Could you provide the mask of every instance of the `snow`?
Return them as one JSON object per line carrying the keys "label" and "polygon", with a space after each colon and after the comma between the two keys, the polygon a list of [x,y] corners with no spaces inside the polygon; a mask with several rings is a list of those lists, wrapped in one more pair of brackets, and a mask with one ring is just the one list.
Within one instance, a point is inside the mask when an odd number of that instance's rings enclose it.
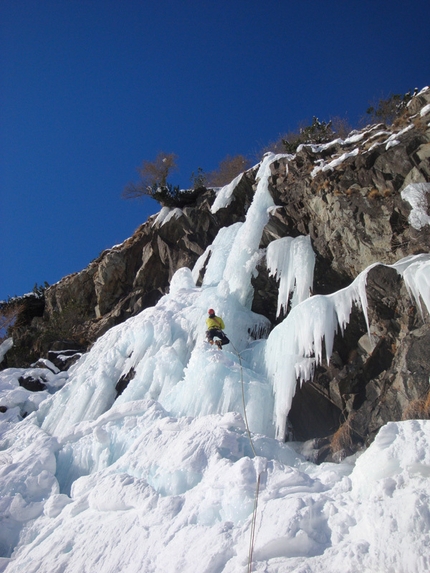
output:
{"label": "snow", "polygon": [[401,197],[411,205],[412,209],[409,215],[408,220],[411,226],[418,230],[422,229],[426,225],[430,224],[430,218],[427,212],[428,210],[427,195],[430,191],[430,183],[411,183],[401,193]]}
{"label": "snow", "polygon": [[216,213],[219,209],[228,207],[233,199],[233,193],[235,189],[240,182],[245,173],[241,173],[233,179],[230,183],[224,186],[217,191],[216,197],[211,209],[212,213]]}
{"label": "snow", "polygon": [[334,169],[340,165],[347,159],[350,157],[358,156],[359,151],[358,147],[350,152],[346,152],[339,157],[334,159],[328,163],[323,162],[322,164],[315,167],[311,172],[311,176],[314,177],[321,171],[323,172]]}
{"label": "snow", "polygon": [[296,151],[299,152],[305,148],[309,148],[313,153],[320,153],[338,145],[343,145],[344,141],[340,138],[337,138],[329,142],[322,144],[311,144],[313,143],[305,144],[301,144],[298,146]]}
{"label": "snow", "polygon": [[400,142],[399,137],[405,133],[406,133],[412,129],[414,129],[414,125],[410,124],[405,128],[398,132],[393,134],[386,140],[385,145],[385,149],[387,150],[400,144]]}
{"label": "snow", "polygon": [[428,104],[422,108],[420,112],[420,116],[422,117],[427,114],[430,113],[430,104]]}
{"label": "snow", "polygon": [[[309,237],[275,241],[266,249],[260,249],[261,234],[275,205],[267,188],[271,163],[280,157],[269,153],[259,167],[256,192],[244,222],[222,229],[192,270],[183,267],[173,276],[169,292],[153,307],[111,329],[66,372],[55,372],[48,368],[6,369],[0,372],[0,405],[8,409],[0,415],[0,571],[35,573],[196,573],[231,573],[255,571],[277,573],[428,572],[430,565],[429,532],[430,422],[413,420],[385,425],[367,450],[338,464],[326,463],[317,466],[303,456],[310,444],[284,443],[285,421],[298,378],[305,384],[318,362],[330,359],[334,334],[347,326],[353,305],[360,307],[367,318],[366,268],[348,288],[326,296],[310,296],[314,259]],[[271,332],[268,320],[250,310],[257,264],[265,261],[279,283],[278,310],[286,310],[291,298],[291,311]],[[412,297],[421,310],[430,308],[430,255],[419,255],[405,258],[393,266],[404,279]],[[209,306],[224,318],[231,343],[221,351],[205,343],[205,320]],[[48,389],[37,394],[20,387],[19,378],[29,376],[44,380]],[[125,375],[130,381],[118,396],[117,384]],[[248,563],[252,541],[252,564]]]}
{"label": "snow", "polygon": [[180,208],[163,207],[155,218],[152,226],[159,225],[160,227],[167,223],[170,220],[174,218],[178,218],[184,214]]}
{"label": "snow", "polygon": [[356,143],[364,139],[364,138],[367,134],[367,132],[358,132],[356,133],[352,132],[349,137],[346,138],[344,142],[347,145],[352,143]]}
{"label": "snow", "polygon": [[[194,572],[196,567],[208,573],[246,571],[257,475],[262,475],[257,512],[253,570],[273,572],[303,571],[318,572],[390,571],[423,572],[429,568],[429,496],[428,492],[430,421],[412,421],[389,424],[383,428],[372,445],[357,461],[349,459],[339,464],[323,464],[317,467],[308,462],[289,445],[260,437],[254,438],[258,456],[252,458],[241,415],[232,413],[194,418],[175,418],[167,414],[157,402],[133,402],[132,408],[117,407],[96,421],[81,427],[82,437],[71,434],[67,442],[58,444],[33,423],[15,425],[1,437],[11,443],[2,453],[2,511],[7,515],[2,524],[2,547],[18,545],[12,558],[3,558],[6,572],[90,571],[111,572]],[[79,441],[81,454],[89,459],[98,452],[99,461],[93,471],[74,480],[70,495],[61,492],[57,478],[65,461],[55,452]]]}

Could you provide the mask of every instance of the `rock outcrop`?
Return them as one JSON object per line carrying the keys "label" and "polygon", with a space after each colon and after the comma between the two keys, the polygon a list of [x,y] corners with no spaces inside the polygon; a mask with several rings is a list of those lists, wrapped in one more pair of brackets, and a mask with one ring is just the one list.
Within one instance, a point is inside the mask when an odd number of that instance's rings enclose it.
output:
{"label": "rock outcrop", "polygon": [[[277,206],[265,228],[260,246],[263,250],[271,241],[287,236],[309,235],[316,255],[314,294],[330,294],[351,283],[360,272],[375,263],[367,278],[370,337],[362,313],[356,308],[343,335],[337,335],[332,360],[318,368],[312,381],[297,389],[289,416],[292,433],[299,440],[322,439],[316,457],[323,460],[331,453],[326,437],[342,431],[348,438],[342,448],[343,455],[371,439],[384,423],[411,415],[428,393],[430,366],[426,348],[430,339],[430,324],[417,308],[399,274],[389,266],[405,256],[430,252],[430,225],[410,225],[411,205],[402,193],[411,184],[429,184],[430,177],[430,89],[424,89],[412,99],[405,113],[390,127],[373,125],[351,133],[348,138],[321,145],[301,145],[293,156],[285,156],[273,163],[269,189]],[[230,205],[214,213],[210,209],[216,193],[209,189],[199,195],[195,203],[180,209],[163,209],[159,215],[151,217],[124,243],[104,252],[83,271],[67,277],[45,291],[43,318],[27,320],[26,337],[32,332],[36,352],[46,353],[54,341],[51,327],[59,321],[71,323],[57,337],[86,349],[105,331],[157,302],[167,289],[174,272],[183,266],[192,267],[222,227],[244,220],[254,192],[256,172],[255,167],[244,175],[235,189]],[[254,283],[253,311],[266,315],[274,325],[284,317],[277,317],[277,284],[261,260]]]}

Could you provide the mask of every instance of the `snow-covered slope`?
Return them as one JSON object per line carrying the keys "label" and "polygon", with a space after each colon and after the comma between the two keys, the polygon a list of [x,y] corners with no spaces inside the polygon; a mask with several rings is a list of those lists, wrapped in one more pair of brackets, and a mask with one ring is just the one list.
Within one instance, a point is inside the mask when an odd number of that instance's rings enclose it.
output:
{"label": "snow-covered slope", "polygon": [[[19,386],[17,369],[0,372],[1,401],[9,408],[0,421],[1,552],[0,571],[52,573],[153,573],[230,573],[242,571],[340,573],[362,571],[425,572],[430,566],[429,533],[430,421],[412,421],[387,424],[366,452],[337,464],[314,465],[306,459],[303,445],[283,442],[286,419],[298,376],[305,384],[324,352],[329,359],[335,331],[346,326],[354,303],[366,313],[365,270],[350,287],[328,296],[310,296],[314,259],[310,242],[303,238],[272,242],[268,256],[270,270],[280,281],[278,309],[293,295],[294,310],[270,333],[267,319],[250,311],[252,296],[251,278],[263,254],[258,247],[273,202],[267,188],[271,163],[278,158],[268,153],[260,167],[256,193],[245,222],[223,229],[193,270],[182,268],[173,277],[169,292],[158,304],[108,331],[67,373],[46,375],[48,390],[36,396]],[[402,260],[394,267],[403,276],[417,302],[429,308],[428,292],[430,256],[421,255]],[[205,317],[210,306],[223,316],[231,343],[221,351],[205,343]],[[210,251],[210,258],[201,288],[194,283]],[[222,190],[214,209],[230,199]],[[118,397],[117,382],[131,380]],[[31,413],[20,422],[20,409]]]}

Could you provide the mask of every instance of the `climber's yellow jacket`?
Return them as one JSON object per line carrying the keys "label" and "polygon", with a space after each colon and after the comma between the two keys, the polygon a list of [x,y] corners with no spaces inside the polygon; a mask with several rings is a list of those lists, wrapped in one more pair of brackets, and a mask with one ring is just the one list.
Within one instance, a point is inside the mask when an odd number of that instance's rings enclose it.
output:
{"label": "climber's yellow jacket", "polygon": [[208,330],[214,329],[218,329],[223,330],[225,327],[224,321],[219,317],[215,316],[211,316],[206,319],[206,323]]}

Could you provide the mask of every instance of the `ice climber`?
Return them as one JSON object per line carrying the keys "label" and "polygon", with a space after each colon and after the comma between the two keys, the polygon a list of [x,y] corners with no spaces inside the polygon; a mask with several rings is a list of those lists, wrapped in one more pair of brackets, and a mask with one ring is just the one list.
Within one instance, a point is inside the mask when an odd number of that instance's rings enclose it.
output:
{"label": "ice climber", "polygon": [[[215,315],[214,309],[208,309],[208,317],[206,320],[208,330],[206,332],[206,337],[208,341],[211,345],[215,344],[221,349],[223,345],[227,345],[230,341],[223,331],[223,329],[226,327],[222,318]],[[216,337],[220,340],[213,341],[214,337]]]}

